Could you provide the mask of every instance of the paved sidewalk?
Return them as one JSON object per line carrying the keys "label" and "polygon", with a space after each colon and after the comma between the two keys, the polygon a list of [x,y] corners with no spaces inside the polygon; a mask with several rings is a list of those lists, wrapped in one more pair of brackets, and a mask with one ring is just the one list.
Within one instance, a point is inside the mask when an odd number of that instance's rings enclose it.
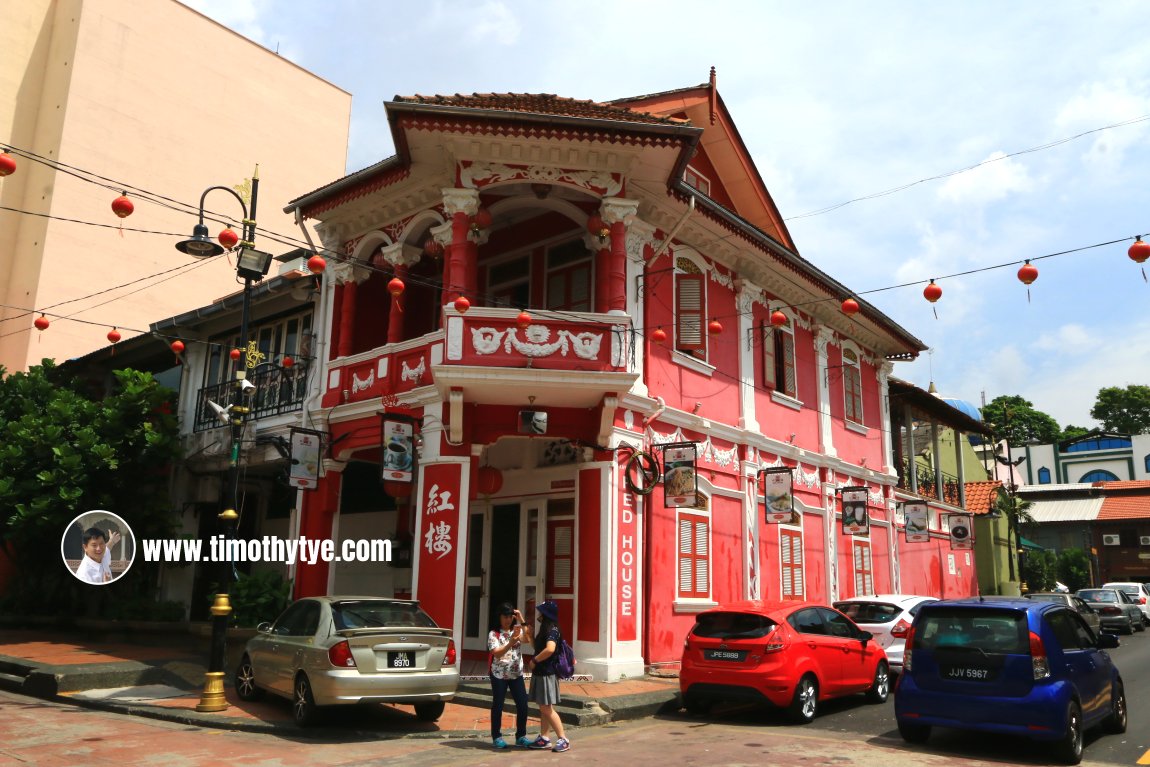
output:
{"label": "paved sidewalk", "polygon": [[[126,714],[232,730],[272,732],[317,738],[409,738],[464,737],[489,738],[490,686],[484,681],[466,681],[435,723],[418,722],[411,706],[356,706],[329,710],[326,720],[317,727],[301,729],[292,721],[289,701],[270,696],[257,703],[238,701],[230,684],[231,668],[225,693],[230,706],[222,713],[197,713],[207,645],[193,637],[156,636],[149,644],[85,639],[82,635],[19,629],[1,629],[0,634],[0,689]],[[565,722],[578,727],[648,716],[675,705],[678,679],[646,677],[613,683],[565,682],[560,710]],[[509,697],[504,709],[503,735],[514,734],[514,706]],[[474,674],[482,664],[464,664],[464,674]],[[239,649],[229,645],[229,661],[237,661]],[[529,718],[529,732],[538,732],[538,718]]]}

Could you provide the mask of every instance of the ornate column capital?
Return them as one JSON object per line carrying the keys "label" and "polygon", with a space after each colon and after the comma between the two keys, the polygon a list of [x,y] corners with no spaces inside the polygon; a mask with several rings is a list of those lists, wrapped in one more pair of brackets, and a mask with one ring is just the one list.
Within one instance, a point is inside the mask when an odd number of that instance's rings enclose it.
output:
{"label": "ornate column capital", "polygon": [[460,212],[473,216],[479,209],[479,193],[476,189],[442,188],[445,213],[449,218]]}
{"label": "ornate column capital", "polygon": [[648,245],[654,246],[656,241],[655,236],[656,227],[635,216],[627,225],[626,247],[627,257],[635,261],[645,261],[644,254],[644,248]]}
{"label": "ornate column capital", "polygon": [[328,270],[332,275],[333,283],[339,285],[344,285],[350,283],[360,284],[366,281],[370,276],[370,271],[363,267],[355,264],[349,261],[343,261],[335,264],[329,264]]}
{"label": "ornate column capital", "polygon": [[814,340],[817,355],[826,357],[827,352],[827,346],[833,338],[833,330],[829,327],[825,325],[818,325]]}
{"label": "ornate column capital", "polygon": [[417,263],[422,256],[422,250],[416,246],[406,243],[400,242],[382,246],[379,251],[384,260],[393,266],[411,266]]}
{"label": "ornate column capital", "polygon": [[602,217],[605,223],[610,224],[622,222],[629,227],[637,214],[639,201],[624,198],[612,197],[603,199],[600,208]]}

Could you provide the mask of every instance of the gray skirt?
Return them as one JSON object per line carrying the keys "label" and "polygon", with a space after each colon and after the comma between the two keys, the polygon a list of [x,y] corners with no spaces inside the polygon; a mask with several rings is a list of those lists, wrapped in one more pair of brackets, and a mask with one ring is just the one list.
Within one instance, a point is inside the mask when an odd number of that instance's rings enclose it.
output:
{"label": "gray skirt", "polygon": [[532,674],[529,695],[530,699],[538,704],[553,705],[561,702],[558,677],[554,675],[548,675]]}

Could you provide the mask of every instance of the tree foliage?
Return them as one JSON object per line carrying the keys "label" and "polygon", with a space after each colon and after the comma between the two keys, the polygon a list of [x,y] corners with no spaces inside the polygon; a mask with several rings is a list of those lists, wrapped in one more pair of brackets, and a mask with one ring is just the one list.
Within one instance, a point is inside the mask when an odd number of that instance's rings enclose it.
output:
{"label": "tree foliage", "polygon": [[990,428],[996,442],[1005,439],[1013,446],[1021,446],[1034,439],[1041,443],[1052,443],[1058,440],[1062,430],[1055,419],[1047,413],[1034,409],[1032,403],[1019,395],[1002,395],[995,398],[982,409],[984,423]]}
{"label": "tree foliage", "polygon": [[1025,553],[1022,563],[1022,576],[1029,592],[1042,592],[1053,591],[1056,586],[1057,555],[1052,551],[1046,550],[1032,550]]}
{"label": "tree foliage", "polygon": [[1132,435],[1150,432],[1150,385],[1129,385],[1124,388],[1114,387],[1105,387],[1099,390],[1095,404],[1090,412],[1090,416],[1101,422],[1104,430]]}
{"label": "tree foliage", "polygon": [[[108,510],[124,518],[137,538],[165,537],[174,521],[167,495],[169,465],[178,455],[178,424],[171,412],[172,392],[156,383],[150,374],[127,369],[114,372],[114,390],[106,396],[91,397],[82,384],[66,377],[49,359],[25,373],[8,374],[0,367],[0,545],[15,561],[18,581],[9,587],[9,607],[29,609],[46,604],[61,613],[93,598],[94,593],[69,574],[61,561],[61,538],[74,518],[87,511]],[[138,560],[128,576],[98,590],[102,599],[135,597],[155,583]]]}
{"label": "tree foliage", "polygon": [[1061,433],[1057,439],[1057,442],[1063,442],[1083,436],[1089,433],[1091,429],[1074,425],[1068,425],[1063,428]]}
{"label": "tree foliage", "polygon": [[1056,570],[1059,580],[1072,592],[1091,586],[1090,562],[1088,554],[1080,548],[1062,550],[1058,555]]}

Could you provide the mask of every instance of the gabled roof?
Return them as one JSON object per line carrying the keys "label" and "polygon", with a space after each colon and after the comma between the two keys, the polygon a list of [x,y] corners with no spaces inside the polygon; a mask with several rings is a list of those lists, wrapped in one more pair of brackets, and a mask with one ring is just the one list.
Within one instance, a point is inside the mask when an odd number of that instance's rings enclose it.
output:
{"label": "gabled roof", "polygon": [[1003,487],[1003,482],[996,480],[991,481],[969,482],[965,483],[965,492],[966,508],[968,512],[974,515],[986,515],[993,511],[995,503]]}
{"label": "gabled roof", "polygon": [[1150,494],[1145,495],[1133,495],[1105,496],[1102,500],[1102,505],[1097,517],[1098,521],[1129,519],[1150,519]]}
{"label": "gabled roof", "polygon": [[638,111],[608,103],[562,97],[552,94],[506,93],[473,93],[469,95],[432,95],[396,96],[392,101],[399,103],[459,107],[476,110],[490,110],[545,115],[551,115],[652,124],[675,125],[689,124],[688,120]]}

